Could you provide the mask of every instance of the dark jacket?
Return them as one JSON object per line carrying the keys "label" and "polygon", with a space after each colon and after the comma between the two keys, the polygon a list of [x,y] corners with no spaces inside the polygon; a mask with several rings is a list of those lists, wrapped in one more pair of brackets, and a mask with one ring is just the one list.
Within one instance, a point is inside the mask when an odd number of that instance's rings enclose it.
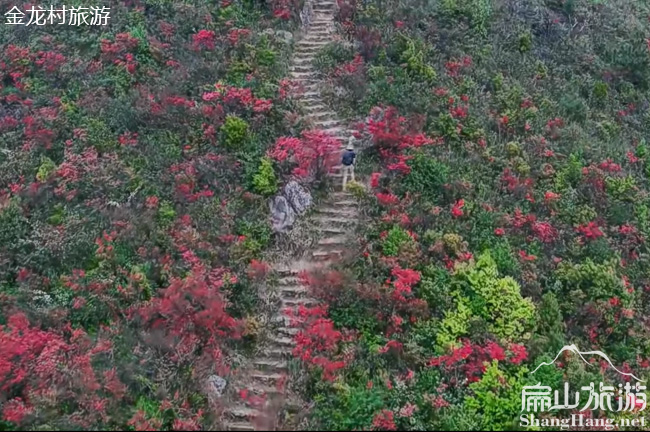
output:
{"label": "dark jacket", "polygon": [[350,150],[346,150],[343,155],[342,158],[342,164],[346,166],[351,166],[354,162],[356,157],[356,153],[354,151]]}

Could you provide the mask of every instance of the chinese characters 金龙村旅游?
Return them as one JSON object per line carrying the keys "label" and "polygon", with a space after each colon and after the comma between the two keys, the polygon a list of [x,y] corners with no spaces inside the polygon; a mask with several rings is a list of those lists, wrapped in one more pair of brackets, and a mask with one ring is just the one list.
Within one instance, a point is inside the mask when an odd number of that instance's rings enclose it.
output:
{"label": "chinese characters \u91d1\u9f99\u6751\u65c5\u6e38", "polygon": [[626,411],[644,410],[646,406],[646,395],[642,392],[646,387],[637,382],[633,387],[628,381],[624,386],[620,383],[617,390],[614,386],[608,386],[601,383],[597,390],[593,382],[588,386],[581,387],[581,391],[588,392],[588,397],[581,401],[581,392],[577,391],[572,395],[569,388],[569,383],[564,382],[564,395],[561,399],[559,390],[552,391],[551,387],[539,384],[532,386],[525,386],[522,391],[522,411],[535,412],[545,412],[564,409],[580,409],[580,411],[593,410]]}
{"label": "chinese characters \u91d1\u9f99\u6751\u65c5\u6e38", "polygon": [[48,25],[91,26],[106,26],[110,17],[110,8],[105,6],[99,7],[85,7],[81,6],[77,7],[67,7],[63,5],[59,7],[50,6],[49,9],[32,5],[24,11],[15,6],[4,14],[6,19],[5,24],[9,25],[40,26]]}

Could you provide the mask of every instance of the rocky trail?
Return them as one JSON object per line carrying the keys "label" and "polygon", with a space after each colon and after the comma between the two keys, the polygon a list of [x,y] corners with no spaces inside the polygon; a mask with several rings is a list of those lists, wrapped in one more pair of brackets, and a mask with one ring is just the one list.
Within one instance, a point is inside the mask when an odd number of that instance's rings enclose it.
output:
{"label": "rocky trail", "polygon": [[[356,220],[357,204],[351,194],[340,191],[341,171],[338,166],[329,174],[334,177],[334,184],[337,191],[332,193],[314,210],[311,222],[320,234],[317,246],[302,257],[286,257],[289,261],[275,266],[274,270],[279,277],[277,288],[279,301],[274,315],[267,320],[266,337],[252,362],[253,370],[248,374],[249,380],[245,387],[249,394],[263,395],[266,401],[254,407],[243,400],[225,410],[224,415],[226,429],[240,431],[271,430],[283,427],[283,413],[290,411],[300,412],[305,404],[288,394],[286,380],[290,378],[289,364],[293,347],[293,336],[299,331],[291,325],[291,318],[284,313],[285,309],[301,305],[316,305],[316,301],[309,297],[307,288],[301,285],[299,275],[300,271],[325,267],[342,256]],[[305,90],[300,100],[307,118],[315,128],[324,130],[339,139],[344,147],[351,132],[322,99],[314,67],[314,59],[319,49],[330,42],[334,29],[335,0],[314,0],[310,25],[305,30],[304,37],[297,42],[291,69],[291,78],[302,83]]]}

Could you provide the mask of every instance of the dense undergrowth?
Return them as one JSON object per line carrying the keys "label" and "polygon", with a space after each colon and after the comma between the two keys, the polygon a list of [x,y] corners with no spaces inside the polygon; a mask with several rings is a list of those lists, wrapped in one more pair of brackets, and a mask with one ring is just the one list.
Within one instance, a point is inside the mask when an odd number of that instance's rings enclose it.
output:
{"label": "dense undergrowth", "polygon": [[[210,375],[226,376],[234,366],[233,353],[250,345],[255,329],[257,282],[269,267],[260,260],[272,237],[265,198],[276,192],[290,166],[280,167],[265,156],[279,137],[299,133],[302,127],[289,96],[294,87],[285,78],[301,1],[189,1],[112,1],[109,26],[1,26],[0,31],[0,382],[0,429],[118,429],[122,430],[218,428],[218,404],[210,404]],[[3,14],[17,2],[0,1]],[[67,3],[53,0],[46,5],[57,7]]]}
{"label": "dense undergrowth", "polygon": [[599,381],[619,383],[622,378],[601,364],[589,367],[571,357],[532,376],[530,372],[543,360],[552,359],[563,345],[575,344],[582,350],[601,349],[618,365],[644,379],[649,376],[650,358],[648,316],[650,284],[647,239],[650,234],[650,155],[648,146],[650,66],[650,10],[644,1],[515,0],[369,1],[341,0],[338,20],[349,41],[333,43],[319,53],[318,62],[340,112],[359,123],[359,137],[369,145],[358,160],[370,183],[363,205],[367,221],[359,235],[359,256],[342,269],[308,281],[327,307],[300,310],[308,325],[297,337],[296,355],[314,368],[306,394],[314,400],[313,426],[325,429],[518,430],[522,386],[542,383],[558,390],[566,380],[573,389]]}

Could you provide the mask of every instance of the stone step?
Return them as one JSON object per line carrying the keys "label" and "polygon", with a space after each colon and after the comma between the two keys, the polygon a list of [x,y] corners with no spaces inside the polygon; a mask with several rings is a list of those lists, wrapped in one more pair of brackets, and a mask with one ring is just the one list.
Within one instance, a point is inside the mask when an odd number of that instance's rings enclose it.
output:
{"label": "stone step", "polygon": [[326,261],[337,260],[342,257],[343,251],[341,250],[329,250],[327,251],[318,249],[312,253],[312,259],[315,261]]}
{"label": "stone step", "polygon": [[267,339],[273,344],[291,349],[296,345],[294,340],[292,338],[284,336],[271,336]]}
{"label": "stone step", "polygon": [[279,327],[276,329],[278,334],[281,334],[286,335],[290,337],[293,337],[300,332],[300,329],[296,328],[288,327]]}
{"label": "stone step", "polygon": [[318,2],[313,5],[312,8],[313,11],[320,10],[324,10],[327,12],[333,12],[335,5],[333,2]]}
{"label": "stone step", "polygon": [[295,48],[300,48],[315,47],[320,48],[331,43],[331,38],[325,37],[310,37],[308,36],[296,42]]}
{"label": "stone step", "polygon": [[330,40],[333,33],[330,26],[320,26],[322,27],[314,28],[315,27],[310,28],[309,32],[305,38],[308,39],[311,37],[315,37],[315,38],[319,37],[324,38]]}
{"label": "stone step", "polygon": [[326,20],[328,19],[332,21],[334,20],[334,15],[333,11],[327,11],[323,12],[319,10],[317,11],[313,11],[312,19],[312,23],[315,22]]}
{"label": "stone step", "polygon": [[292,72],[305,73],[311,73],[315,72],[315,71],[314,67],[309,63],[305,63],[307,64],[294,65],[290,67],[290,71]]}
{"label": "stone step", "polygon": [[250,422],[242,421],[233,421],[229,422],[225,422],[223,425],[224,429],[228,431],[255,431],[256,429],[254,425]]}
{"label": "stone step", "polygon": [[[314,92],[318,92],[320,98],[320,91],[321,83],[322,83],[320,79],[315,78],[313,79],[309,79],[301,80],[302,85],[303,83],[303,88],[304,92],[308,92],[312,91]],[[309,104],[310,101],[306,100],[303,99],[302,103],[304,104],[302,105]],[[321,102],[320,100],[317,102]]]}
{"label": "stone step", "polygon": [[358,202],[354,200],[339,200],[333,202],[333,205],[338,206],[357,206],[358,204]]}
{"label": "stone step", "polygon": [[342,122],[339,120],[317,120],[319,121],[314,121],[313,123],[323,129],[329,130],[330,129],[334,128],[334,127],[342,125]]}
{"label": "stone step", "polygon": [[294,60],[299,60],[305,62],[309,62],[313,63],[314,60],[318,53],[320,49],[317,47],[305,46],[300,47],[296,47],[294,50]]}
{"label": "stone step", "polygon": [[296,44],[296,50],[299,51],[299,50],[308,48],[313,47],[319,49],[329,44],[330,42],[329,40],[323,39],[314,39],[310,40],[306,39],[303,39]]}
{"label": "stone step", "polygon": [[282,266],[276,266],[274,269],[275,272],[282,277],[297,277],[297,275],[299,275],[301,271],[290,267]]}
{"label": "stone step", "polygon": [[331,215],[335,215],[333,216],[339,215],[342,217],[352,216],[357,213],[357,209],[354,207],[339,206],[337,207],[320,207],[317,209],[317,213],[322,214]]}
{"label": "stone step", "polygon": [[283,308],[288,307],[294,307],[302,305],[302,306],[315,305],[318,303],[315,299],[309,298],[285,298],[281,299],[281,301]]}
{"label": "stone step", "polygon": [[318,45],[327,45],[332,43],[332,39],[330,35],[319,33],[311,33],[299,41],[296,45],[300,44],[305,45],[315,44]]}
{"label": "stone step", "polygon": [[303,109],[304,107],[305,111],[312,112],[317,112],[323,110],[327,110],[328,108],[327,106],[321,103],[317,104],[309,104],[307,105],[303,104]]}
{"label": "stone step", "polygon": [[280,366],[283,362],[285,367],[278,367],[277,370],[280,371],[288,369],[288,364],[287,359],[292,359],[293,357],[292,353],[293,347],[287,347],[279,346],[275,348],[267,348],[264,353],[271,359],[277,359],[275,360]]}
{"label": "stone step", "polygon": [[284,379],[287,375],[284,373],[272,373],[261,371],[254,371],[251,375],[252,378],[259,382],[264,383],[269,383],[274,384]]}
{"label": "stone step", "polygon": [[344,127],[342,126],[336,126],[334,127],[330,127],[325,129],[325,132],[329,133],[330,135],[343,136],[348,136],[352,133]]}
{"label": "stone step", "polygon": [[260,396],[269,395],[282,394],[283,392],[276,387],[257,382],[258,383],[252,383],[245,386],[248,391],[255,394]]}
{"label": "stone step", "polygon": [[281,287],[279,290],[282,296],[299,297],[309,294],[309,289],[303,286],[284,286],[286,287]]}
{"label": "stone step", "polygon": [[314,56],[320,51],[322,47],[321,46],[307,45],[298,45],[300,46],[296,46],[295,51],[294,49],[295,54],[299,56],[302,55],[310,55]]}
{"label": "stone step", "polygon": [[278,285],[279,287],[290,286],[296,286],[301,284],[301,280],[300,277],[292,276],[285,276],[287,277],[282,277],[278,279]]}
{"label": "stone step", "polygon": [[227,417],[235,419],[253,419],[261,414],[257,409],[250,408],[242,405],[237,405],[237,406],[224,409],[224,413]]}
{"label": "stone step", "polygon": [[308,78],[313,78],[315,73],[311,72],[304,72],[294,71],[290,73],[292,80],[294,80]]}
{"label": "stone step", "polygon": [[321,215],[314,218],[314,219],[324,225],[321,226],[332,225],[339,225],[348,224],[350,223],[350,219],[346,217],[342,217]]}
{"label": "stone step", "polygon": [[293,64],[296,65],[300,64],[301,65],[310,65],[313,63],[315,56],[308,54],[304,54],[300,55],[296,54],[293,59]]}
{"label": "stone step", "polygon": [[330,35],[334,33],[333,25],[333,21],[328,22],[324,22],[320,21],[313,24],[309,27],[308,34],[318,33]]}
{"label": "stone step", "polygon": [[319,246],[330,245],[335,245],[337,246],[349,244],[350,240],[348,236],[342,235],[338,235],[340,236],[333,236],[320,239],[318,243]]}
{"label": "stone step", "polygon": [[346,232],[346,230],[345,229],[337,227],[330,225],[326,225],[328,226],[317,226],[316,229],[318,231],[327,234],[335,234],[333,235],[342,234]]}
{"label": "stone step", "polygon": [[311,113],[309,113],[305,116],[311,119],[331,119],[335,117],[336,113],[332,111],[328,111],[324,110],[325,111],[315,111]]}
{"label": "stone step", "polygon": [[[263,371],[283,371],[288,368],[288,364],[286,361],[269,358],[260,358],[253,361],[253,365],[257,368]],[[268,352],[272,350],[266,351]]]}
{"label": "stone step", "polygon": [[320,78],[316,77],[310,77],[304,76],[302,77],[292,77],[291,80],[299,84],[304,92],[312,91],[316,91],[320,89],[319,83],[321,83]]}

